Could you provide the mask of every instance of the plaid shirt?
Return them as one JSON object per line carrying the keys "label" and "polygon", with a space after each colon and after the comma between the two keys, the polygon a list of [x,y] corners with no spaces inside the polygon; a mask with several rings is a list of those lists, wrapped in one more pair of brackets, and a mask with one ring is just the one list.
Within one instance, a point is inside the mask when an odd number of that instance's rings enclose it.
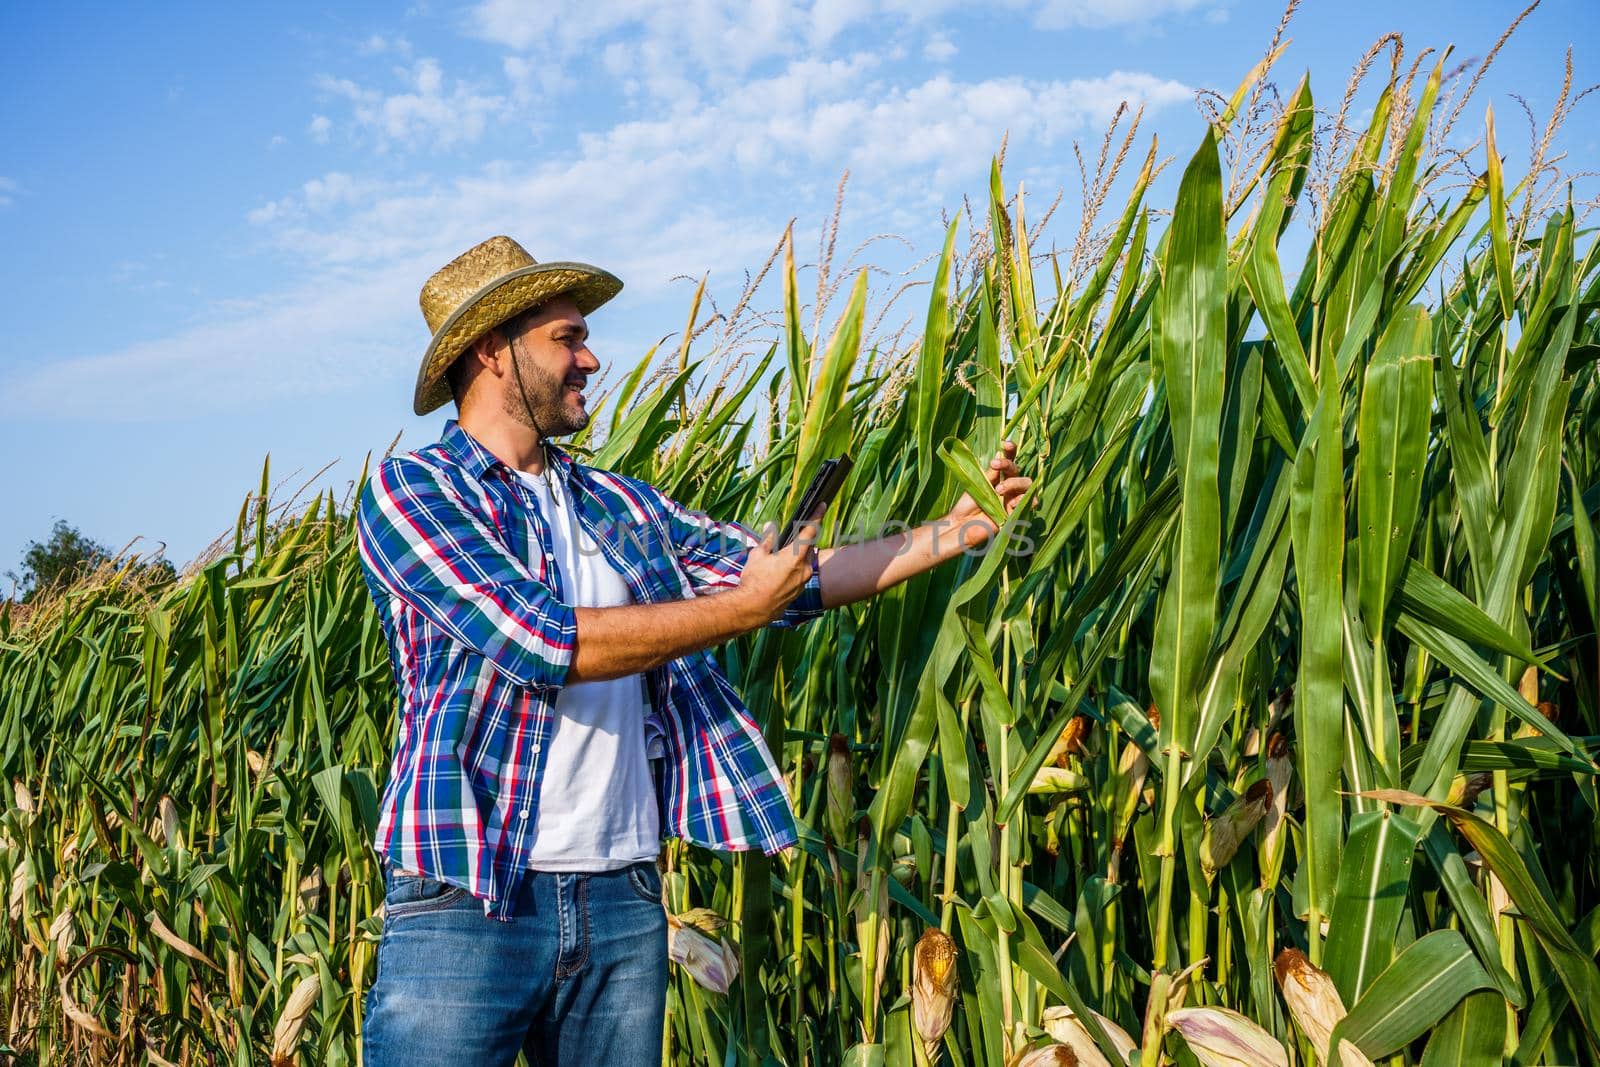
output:
{"label": "plaid shirt", "polygon": [[[396,865],[460,887],[485,900],[486,915],[507,920],[520,878],[529,863],[545,753],[555,725],[554,706],[574,653],[577,627],[536,496],[504,464],[451,419],[439,443],[383,460],[358,497],[357,538],[364,577],[381,619],[400,696],[399,728],[389,777],[382,796],[375,846]],[[777,851],[796,843],[795,820],[782,781],[759,730],[709,650],[692,653],[646,672],[646,732],[660,737],[663,758],[655,761],[663,832],[714,848]],[[552,444],[553,467],[579,520],[640,604],[676,600],[735,586],[757,535],[745,526],[686,509],[641,480],[582,465]],[[773,626],[790,629],[824,611],[816,573]]]}

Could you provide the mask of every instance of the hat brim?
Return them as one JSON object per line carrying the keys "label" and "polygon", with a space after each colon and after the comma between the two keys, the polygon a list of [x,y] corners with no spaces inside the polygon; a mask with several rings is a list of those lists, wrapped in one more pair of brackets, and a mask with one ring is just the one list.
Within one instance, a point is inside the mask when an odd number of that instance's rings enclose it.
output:
{"label": "hat brim", "polygon": [[569,298],[585,316],[615,296],[622,289],[622,281],[598,267],[576,262],[548,262],[523,267],[494,280],[461,304],[440,326],[435,333],[421,361],[414,396],[414,413],[421,417],[453,399],[443,371],[481,335],[530,308],[557,296]]}

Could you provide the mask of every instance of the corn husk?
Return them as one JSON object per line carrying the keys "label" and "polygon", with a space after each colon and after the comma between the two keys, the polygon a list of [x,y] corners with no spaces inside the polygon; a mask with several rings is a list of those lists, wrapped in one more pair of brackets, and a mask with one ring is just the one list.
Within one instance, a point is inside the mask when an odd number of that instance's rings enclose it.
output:
{"label": "corn husk", "polygon": [[297,983],[286,1002],[275,1027],[271,1059],[272,1067],[289,1067],[293,1062],[293,1056],[310,1013],[320,997],[321,985],[320,970],[314,970]]}
{"label": "corn husk", "polygon": [[1191,1007],[1170,1011],[1167,1015],[1167,1024],[1182,1035],[1190,1050],[1205,1067],[1289,1067],[1287,1053],[1281,1044],[1259,1025],[1238,1012],[1218,1007]]}
{"label": "corn husk", "polygon": [[1261,778],[1219,815],[1207,822],[1200,850],[1201,867],[1208,881],[1214,879],[1216,872],[1232,861],[1239,848],[1265,816],[1271,803],[1271,782]]}
{"label": "corn husk", "polygon": [[9,915],[14,920],[20,920],[28,892],[36,883],[32,862],[25,858],[15,867],[12,877],[8,902]]}
{"label": "corn husk", "polygon": [[1127,1032],[1106,1016],[1096,1013],[1092,1013],[1112,1042],[1121,1058],[1115,1064],[1101,1052],[1081,1020],[1065,1005],[1045,1008],[1041,1026],[1053,1040],[1072,1049],[1082,1067],[1121,1067],[1139,1047]]}
{"label": "corn husk", "polygon": [[1032,795],[1051,795],[1074,792],[1080,792],[1088,788],[1089,784],[1084,776],[1074,771],[1055,766],[1044,766],[1034,775],[1027,792]]}
{"label": "corn husk", "polygon": [[37,809],[31,792],[26,784],[21,778],[14,779],[14,802],[17,809],[26,814],[34,814]]}
{"label": "corn husk", "polygon": [[693,927],[709,937],[720,937],[720,932],[727,927],[727,919],[710,908],[698,907],[677,914],[676,920],[684,925]]}
{"label": "corn husk", "polygon": [[1027,1050],[1011,1060],[1008,1067],[1080,1067],[1082,1062],[1071,1049],[1064,1045],[1054,1044]]}
{"label": "corn husk", "polygon": [[319,909],[324,887],[324,879],[320,866],[311,868],[311,872],[301,879],[298,885],[298,896],[303,910],[307,913],[314,913]]}
{"label": "corn husk", "polygon": [[57,915],[49,927],[48,938],[55,943],[58,961],[64,961],[75,940],[74,914],[71,908],[67,908]]}
{"label": "corn husk", "polygon": [[[871,901],[871,876],[862,863],[858,863],[858,891],[856,895],[855,922],[856,943],[865,965],[865,951],[870,937],[873,948],[873,986],[871,995],[875,1004],[885,980],[890,937],[888,879],[880,879],[875,906]],[[867,850],[862,844],[858,849],[858,855],[864,861]]]}
{"label": "corn husk", "polygon": [[160,800],[158,806],[159,811],[162,842],[168,847],[183,848],[182,825],[176,804],[171,796],[165,794]]}
{"label": "corn husk", "polygon": [[[1118,884],[1121,854],[1128,829],[1137,813],[1149,769],[1149,759],[1143,749],[1130,739],[1125,744],[1119,756],[1116,774],[1117,787],[1112,811],[1113,819],[1110,829],[1113,841],[1108,864],[1107,880],[1113,884]],[[1159,715],[1152,704],[1148,713],[1153,724],[1159,723]]]}
{"label": "corn husk", "polygon": [[[1275,959],[1274,971],[1294,1023],[1310,1042],[1321,1062],[1327,1063],[1329,1042],[1334,1028],[1345,1017],[1346,1009],[1331,976],[1310,963],[1303,953],[1294,948],[1284,948]],[[1341,1060],[1348,1067],[1372,1067],[1372,1061],[1347,1040],[1340,1044]]]}
{"label": "corn husk", "polygon": [[1281,733],[1273,733],[1267,742],[1266,780],[1271,788],[1266,811],[1262,821],[1262,836],[1259,854],[1261,861],[1263,886],[1276,883],[1283,856],[1284,830],[1288,808],[1290,787],[1293,779],[1293,759],[1288,743]]}
{"label": "corn husk", "polygon": [[1085,715],[1080,713],[1075,715],[1070,719],[1052,746],[1046,758],[1046,764],[1064,767],[1067,756],[1083,753],[1083,743],[1090,730],[1091,720]]}
{"label": "corn husk", "polygon": [[670,959],[685,969],[700,986],[715,993],[726,994],[737,976],[739,967],[737,954],[726,939],[708,936],[695,926],[684,922],[679,917],[668,914],[668,954]]}
{"label": "corn husk", "polygon": [[958,950],[953,940],[939,928],[930,926],[918,940],[913,956],[913,975],[911,995],[913,1025],[930,1062],[936,1058],[942,1039],[951,1024],[955,1002],[959,988],[959,976],[956,964]]}
{"label": "corn husk", "polygon": [[1157,971],[1152,974],[1145,1010],[1140,1040],[1142,1047],[1158,1046],[1168,1026],[1166,1019],[1169,1013],[1181,1007],[1186,1000],[1189,977],[1210,961],[1208,956],[1173,974]]}

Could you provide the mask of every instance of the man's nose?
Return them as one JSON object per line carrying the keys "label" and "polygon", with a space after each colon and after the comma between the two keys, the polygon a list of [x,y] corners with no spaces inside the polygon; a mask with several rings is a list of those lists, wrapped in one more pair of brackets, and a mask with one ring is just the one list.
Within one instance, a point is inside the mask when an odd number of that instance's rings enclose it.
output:
{"label": "man's nose", "polygon": [[600,361],[587,344],[583,344],[576,353],[578,367],[588,373],[592,373],[600,367]]}

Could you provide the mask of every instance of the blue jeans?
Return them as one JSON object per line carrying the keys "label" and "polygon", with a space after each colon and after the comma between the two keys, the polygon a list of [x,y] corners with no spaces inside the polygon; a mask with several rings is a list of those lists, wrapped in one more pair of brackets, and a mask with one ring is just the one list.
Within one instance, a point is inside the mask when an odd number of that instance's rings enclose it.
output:
{"label": "blue jeans", "polygon": [[523,877],[511,923],[485,917],[482,901],[462,889],[412,874],[395,873],[385,862],[386,897],[374,984],[367,994],[363,1038],[364,1067],[466,1067],[470,1065],[514,1065],[521,1050],[533,1067],[605,1064],[616,1067],[661,1064],[667,971],[666,928],[659,874],[652,863],[642,862],[618,871],[588,874],[529,872]]}

